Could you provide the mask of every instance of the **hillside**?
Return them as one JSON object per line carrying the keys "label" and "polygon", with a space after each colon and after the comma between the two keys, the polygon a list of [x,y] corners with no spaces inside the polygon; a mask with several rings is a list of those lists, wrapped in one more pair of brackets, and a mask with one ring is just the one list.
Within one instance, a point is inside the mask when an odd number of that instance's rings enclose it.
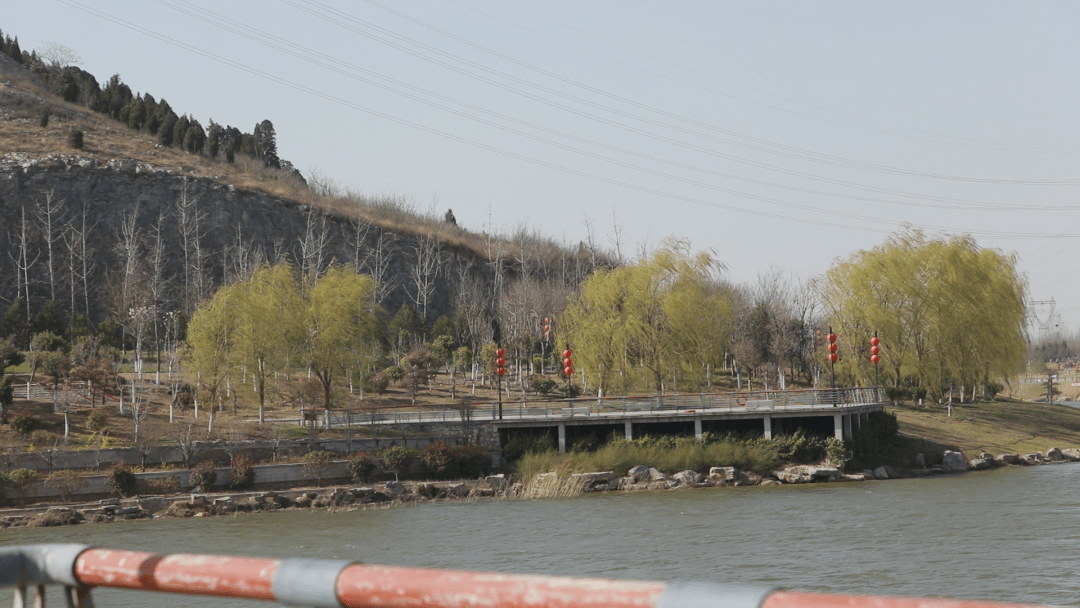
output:
{"label": "hillside", "polygon": [[[528,263],[530,276],[572,285],[588,274],[598,256],[571,252],[529,234],[513,240],[463,230],[437,213],[421,214],[401,197],[326,196],[335,193],[333,183],[306,183],[298,172],[270,167],[258,159],[237,153],[234,163],[160,144],[152,136],[49,93],[33,75],[0,53],[0,214],[7,230],[0,232],[0,248],[11,254],[0,258],[0,302],[28,301],[32,315],[48,300],[55,300],[64,315],[83,314],[94,324],[131,308],[124,280],[135,261],[144,283],[165,282],[164,291],[153,295],[158,309],[189,312],[216,287],[242,276],[259,263],[289,260],[304,272],[322,270],[332,263],[351,263],[380,281],[380,302],[391,314],[408,302],[430,321],[451,313],[460,287],[469,282],[490,293],[496,283],[517,277],[521,263]],[[74,130],[82,131],[82,149],[72,148],[70,136]],[[39,124],[45,107],[49,109],[48,125]]]}

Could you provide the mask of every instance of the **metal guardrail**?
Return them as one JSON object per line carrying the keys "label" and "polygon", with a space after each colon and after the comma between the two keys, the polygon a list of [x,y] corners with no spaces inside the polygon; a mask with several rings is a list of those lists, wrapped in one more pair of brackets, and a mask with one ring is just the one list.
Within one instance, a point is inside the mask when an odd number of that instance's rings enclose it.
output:
{"label": "metal guardrail", "polygon": [[[543,401],[503,402],[501,420],[533,420],[556,419],[600,415],[619,415],[623,416],[704,411],[717,412],[773,412],[794,411],[836,406],[840,407],[881,404],[887,402],[883,387],[858,387],[852,388],[658,395],[596,398],[592,397]],[[455,406],[435,411],[399,412],[354,412],[330,411],[329,418],[332,426],[351,425],[390,425],[430,423],[467,423],[486,422],[498,419],[498,404],[486,403],[470,410]]]}
{"label": "metal guardrail", "polygon": [[176,554],[164,556],[146,552],[100,549],[74,544],[12,546],[0,549],[0,587],[15,588],[15,608],[24,608],[32,591],[34,606],[44,606],[46,586],[61,586],[69,608],[92,608],[90,591],[94,586],[185,594],[274,601],[289,606],[306,606],[312,608],[458,608],[477,605],[487,608],[760,608],[1018,608],[1022,605],[973,601],[840,595],[783,591],[767,587],[538,576],[364,565],[342,560],[310,559],[273,559],[227,556]]}

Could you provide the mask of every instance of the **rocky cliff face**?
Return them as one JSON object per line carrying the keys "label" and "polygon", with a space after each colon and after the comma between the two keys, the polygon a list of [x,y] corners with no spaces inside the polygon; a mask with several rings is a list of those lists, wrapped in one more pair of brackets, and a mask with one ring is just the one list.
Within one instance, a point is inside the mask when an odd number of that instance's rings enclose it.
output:
{"label": "rocky cliff face", "polygon": [[[32,265],[29,271],[31,300],[38,304],[52,297],[48,274],[48,231],[41,215],[48,200],[63,204],[53,224],[53,281],[61,284],[56,298],[65,310],[73,300],[75,312],[83,312],[81,287],[73,299],[69,273],[69,245],[82,225],[84,211],[93,268],[90,278],[90,319],[101,320],[115,309],[117,282],[124,269],[125,222],[134,216],[141,276],[147,277],[159,222],[164,252],[164,278],[169,282],[165,309],[178,310],[190,305],[191,295],[184,293],[185,268],[190,285],[192,267],[201,266],[203,295],[243,274],[261,260],[272,263],[287,259],[301,268],[353,262],[380,280],[385,291],[382,305],[392,314],[404,303],[424,302],[423,290],[428,290],[426,315],[429,321],[452,310],[452,285],[464,275],[489,281],[490,268],[472,252],[437,246],[433,265],[420,271],[431,285],[417,288],[417,259],[432,253],[430,244],[410,235],[390,233],[369,225],[326,213],[307,205],[185,174],[184,170],[128,160],[102,160],[96,157],[55,154],[37,158],[10,152],[0,160],[0,251],[0,307],[12,302],[23,279],[17,276],[23,249]],[[184,202],[188,219],[198,217],[198,265],[193,260],[192,223],[184,224]],[[24,217],[29,237],[22,238]],[[185,229],[189,246],[185,257]]]}

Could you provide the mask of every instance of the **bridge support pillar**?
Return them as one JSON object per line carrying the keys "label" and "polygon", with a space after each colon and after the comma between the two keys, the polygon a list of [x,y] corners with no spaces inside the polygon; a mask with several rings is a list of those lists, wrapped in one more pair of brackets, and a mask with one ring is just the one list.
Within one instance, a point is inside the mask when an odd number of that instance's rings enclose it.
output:
{"label": "bridge support pillar", "polygon": [[842,441],[844,438],[844,422],[843,420],[844,416],[840,413],[834,413],[834,434],[835,438]]}
{"label": "bridge support pillar", "polygon": [[772,433],[771,414],[764,414],[763,418],[764,428],[764,438],[768,440],[772,439]]}
{"label": "bridge support pillar", "polygon": [[629,441],[633,439],[632,427],[632,423],[629,419],[624,422],[625,440]]}
{"label": "bridge support pillar", "polygon": [[694,419],[694,425],[695,437],[698,442],[702,442],[702,420],[700,416],[696,416]]}
{"label": "bridge support pillar", "polygon": [[565,423],[558,423],[558,448],[560,454],[566,454],[566,427]]}

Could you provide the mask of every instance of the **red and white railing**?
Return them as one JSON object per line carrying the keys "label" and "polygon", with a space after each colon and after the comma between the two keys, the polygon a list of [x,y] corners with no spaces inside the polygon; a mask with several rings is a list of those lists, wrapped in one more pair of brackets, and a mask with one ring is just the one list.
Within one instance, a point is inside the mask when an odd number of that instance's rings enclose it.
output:
{"label": "red and white railing", "polygon": [[15,588],[15,607],[43,606],[46,585],[63,586],[65,603],[70,607],[91,608],[90,588],[107,587],[186,594],[275,601],[285,605],[324,608],[860,608],[1008,608],[1020,605],[977,601],[821,594],[705,583],[673,583],[519,575],[367,565],[338,560],[296,559],[279,560],[245,557],[178,554],[164,556],[146,552],[98,549],[72,543],[0,547],[0,588]]}

